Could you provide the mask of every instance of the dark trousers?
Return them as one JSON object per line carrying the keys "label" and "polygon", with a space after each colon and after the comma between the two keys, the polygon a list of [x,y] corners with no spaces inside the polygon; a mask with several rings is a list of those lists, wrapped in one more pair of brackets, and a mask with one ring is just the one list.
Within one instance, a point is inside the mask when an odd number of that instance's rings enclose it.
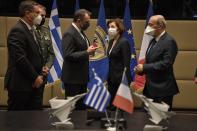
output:
{"label": "dark trousers", "polygon": [[121,83],[114,83],[108,80],[108,90],[111,96],[110,103],[109,107],[110,105],[110,110],[114,110],[117,108],[113,106],[113,102],[115,97],[120,84]]}
{"label": "dark trousers", "polygon": [[[67,99],[67,97],[72,96],[73,96],[87,92],[87,84],[81,84],[83,85],[79,84],[70,84],[64,83],[65,91],[65,99]],[[86,106],[83,101],[84,101],[84,97],[80,99],[76,102],[75,107],[76,110],[82,110],[86,109]]]}
{"label": "dark trousers", "polygon": [[153,99],[153,101],[159,103],[163,102],[169,105],[169,107],[168,111],[171,111],[172,109],[173,95],[167,96],[159,96],[161,97],[155,96],[151,96],[151,93],[148,92],[146,88],[146,86],[143,92],[144,95],[149,98]]}
{"label": "dark trousers", "polygon": [[25,92],[17,91],[19,92],[13,91],[8,91],[8,111],[25,110],[41,110],[42,108],[43,99],[43,95],[44,87],[39,87],[41,88],[35,88],[31,91],[29,92]]}

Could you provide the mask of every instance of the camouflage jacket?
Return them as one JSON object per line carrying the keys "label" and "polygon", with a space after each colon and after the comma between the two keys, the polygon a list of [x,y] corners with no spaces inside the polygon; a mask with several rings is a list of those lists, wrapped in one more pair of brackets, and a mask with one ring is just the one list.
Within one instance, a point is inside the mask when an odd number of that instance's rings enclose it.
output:
{"label": "camouflage jacket", "polygon": [[39,44],[42,50],[42,54],[44,61],[45,66],[48,66],[46,67],[51,68],[52,65],[55,57],[53,49],[52,44],[50,33],[49,28],[45,26],[39,26],[38,28],[37,26],[35,33],[37,41]]}

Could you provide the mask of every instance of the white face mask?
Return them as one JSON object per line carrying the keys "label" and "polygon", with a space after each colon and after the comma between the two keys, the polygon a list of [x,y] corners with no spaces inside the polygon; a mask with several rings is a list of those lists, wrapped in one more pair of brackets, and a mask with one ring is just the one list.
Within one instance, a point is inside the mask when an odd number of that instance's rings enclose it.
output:
{"label": "white face mask", "polygon": [[155,32],[156,29],[155,29],[148,25],[145,30],[145,33],[149,35],[154,36]]}
{"label": "white face mask", "polygon": [[42,16],[40,15],[38,15],[38,16],[34,18],[33,23],[35,26],[41,25],[40,24],[42,20]]}
{"label": "white face mask", "polygon": [[110,28],[109,27],[108,32],[110,39],[113,39],[117,34],[118,33],[116,28]]}

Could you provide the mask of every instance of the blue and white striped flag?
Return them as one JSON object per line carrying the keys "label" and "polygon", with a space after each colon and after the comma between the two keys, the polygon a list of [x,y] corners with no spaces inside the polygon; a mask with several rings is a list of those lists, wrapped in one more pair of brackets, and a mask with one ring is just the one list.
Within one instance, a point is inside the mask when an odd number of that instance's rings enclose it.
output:
{"label": "blue and white striped flag", "polygon": [[48,76],[48,82],[51,83],[57,80],[59,80],[60,76],[61,76],[63,61],[62,52],[62,48],[61,43],[62,37],[60,25],[58,14],[57,6],[56,4],[56,0],[54,0],[53,3],[52,7],[51,14],[49,21],[49,25],[50,31],[52,42],[53,48],[55,55],[55,59],[53,65],[50,70],[50,72]]}
{"label": "blue and white striped flag", "polygon": [[95,71],[96,70],[92,69],[94,75],[94,79],[92,79],[92,86],[90,83],[88,86],[89,92],[86,96],[84,100],[84,103],[89,106],[94,108],[100,112],[102,112],[106,111],[106,109],[110,101],[110,96],[111,98],[110,94],[104,84],[100,77],[99,78]]}

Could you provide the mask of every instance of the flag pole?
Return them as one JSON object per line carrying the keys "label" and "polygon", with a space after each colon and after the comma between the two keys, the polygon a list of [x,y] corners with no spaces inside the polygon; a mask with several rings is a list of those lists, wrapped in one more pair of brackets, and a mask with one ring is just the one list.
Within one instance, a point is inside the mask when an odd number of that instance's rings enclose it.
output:
{"label": "flag pole", "polygon": [[115,117],[115,118],[114,122],[116,131],[117,131],[118,127],[117,129],[118,123],[118,116],[119,108],[116,108]]}
{"label": "flag pole", "polygon": [[109,127],[113,126],[112,125],[110,120],[109,119],[107,111],[105,111],[106,118],[109,124]]}
{"label": "flag pole", "polygon": [[[109,126],[107,129],[107,131],[118,131],[118,127],[117,129],[118,125],[118,119],[117,121],[118,117],[118,113],[119,109],[117,107],[116,110],[115,115],[114,122],[113,126]],[[109,119],[107,118],[109,121],[108,121],[110,125],[112,125]],[[106,116],[107,116],[107,115],[106,114]]]}

